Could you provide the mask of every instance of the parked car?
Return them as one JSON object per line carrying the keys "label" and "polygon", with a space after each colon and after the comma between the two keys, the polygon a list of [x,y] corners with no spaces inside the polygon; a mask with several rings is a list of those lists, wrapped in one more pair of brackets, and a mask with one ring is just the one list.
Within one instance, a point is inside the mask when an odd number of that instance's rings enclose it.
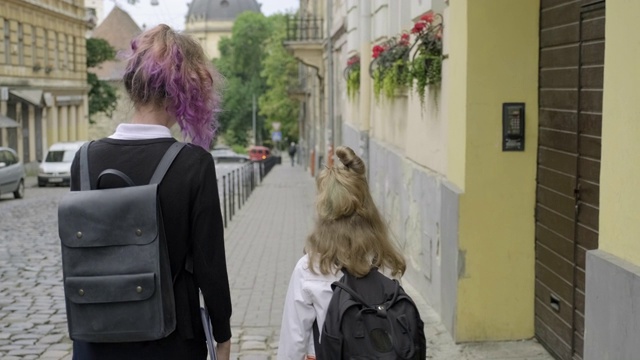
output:
{"label": "parked car", "polygon": [[216,164],[221,163],[243,163],[250,161],[249,156],[243,154],[239,154],[228,148],[221,148],[219,149],[215,149],[210,152]]}
{"label": "parked car", "polygon": [[24,197],[25,187],[24,183],[25,175],[25,170],[23,164],[18,157],[16,152],[12,149],[5,147],[0,147],[0,194],[12,193],[16,199],[20,199]]}
{"label": "parked car", "polygon": [[54,143],[49,149],[45,157],[44,161],[40,164],[38,174],[38,186],[43,187],[49,185],[49,184],[69,186],[70,182],[70,173],[71,165],[76,153],[85,142],[64,142],[62,143]]}
{"label": "parked car", "polygon": [[264,160],[271,156],[271,152],[269,148],[262,146],[252,146],[249,150],[249,157],[251,161],[259,161]]}

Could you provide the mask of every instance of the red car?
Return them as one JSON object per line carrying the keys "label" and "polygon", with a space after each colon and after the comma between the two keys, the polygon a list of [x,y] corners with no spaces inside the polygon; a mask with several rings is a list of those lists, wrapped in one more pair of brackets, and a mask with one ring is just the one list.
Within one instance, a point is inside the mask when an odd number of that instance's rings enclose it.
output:
{"label": "red car", "polygon": [[266,147],[262,146],[252,146],[249,150],[249,157],[251,161],[259,161],[267,159],[271,154],[270,149]]}

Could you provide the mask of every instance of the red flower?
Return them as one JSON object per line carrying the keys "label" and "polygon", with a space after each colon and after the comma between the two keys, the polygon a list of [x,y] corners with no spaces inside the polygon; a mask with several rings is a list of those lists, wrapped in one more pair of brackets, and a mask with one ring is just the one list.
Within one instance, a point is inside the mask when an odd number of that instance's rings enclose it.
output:
{"label": "red flower", "polygon": [[359,56],[356,55],[349,58],[347,62],[347,66],[349,66],[353,65],[357,63],[359,63],[360,59]]}
{"label": "red flower", "polygon": [[385,48],[379,45],[375,45],[372,50],[373,52],[372,57],[375,59],[379,57],[385,50]]}
{"label": "red flower", "polygon": [[420,20],[421,20],[429,24],[433,22],[434,18],[434,13],[431,11],[428,12],[421,16]]}
{"label": "red flower", "polygon": [[410,35],[407,33],[403,33],[400,38],[399,43],[400,45],[407,46],[409,45]]}
{"label": "red flower", "polygon": [[411,29],[411,33],[419,33],[425,29],[426,27],[426,23],[421,21],[416,23],[415,23],[413,28]]}

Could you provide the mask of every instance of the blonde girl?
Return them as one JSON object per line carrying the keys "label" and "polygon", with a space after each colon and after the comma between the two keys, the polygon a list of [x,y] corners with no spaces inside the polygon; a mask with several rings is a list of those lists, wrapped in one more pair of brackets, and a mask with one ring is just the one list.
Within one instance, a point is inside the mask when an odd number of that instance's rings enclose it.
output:
{"label": "blonde girl", "polygon": [[284,306],[278,353],[278,360],[298,360],[314,358],[313,322],[317,321],[318,328],[322,329],[328,305],[333,293],[330,284],[340,279],[342,268],[358,278],[368,274],[372,267],[377,267],[394,277],[401,277],[406,268],[405,260],[390,238],[386,225],[374,203],[369,190],[364,162],[348,147],[338,147],[335,152],[340,161],[334,167],[323,169],[317,180],[317,196],[316,200],[317,216],[315,226],[306,243],[305,254],[297,263],[292,273]]}

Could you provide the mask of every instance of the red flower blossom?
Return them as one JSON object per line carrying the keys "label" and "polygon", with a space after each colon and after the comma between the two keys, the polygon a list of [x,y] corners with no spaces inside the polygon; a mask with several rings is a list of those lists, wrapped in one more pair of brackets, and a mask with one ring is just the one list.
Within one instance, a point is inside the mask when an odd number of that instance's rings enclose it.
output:
{"label": "red flower blossom", "polygon": [[347,62],[347,66],[350,66],[360,62],[360,60],[359,56],[355,55],[355,56],[350,57]]}
{"label": "red flower blossom", "polygon": [[399,43],[400,45],[407,46],[409,45],[410,37],[411,36],[407,33],[403,33],[400,38]]}
{"label": "red flower blossom", "polygon": [[415,23],[413,28],[411,29],[411,33],[415,33],[413,34],[419,33],[425,29],[426,27],[426,23],[421,21],[416,23]]}
{"label": "red flower blossom", "polygon": [[421,16],[420,20],[421,20],[429,24],[433,22],[434,18],[435,17],[433,12],[431,11],[428,12]]}
{"label": "red flower blossom", "polygon": [[372,57],[375,59],[379,57],[385,50],[385,48],[384,47],[379,45],[375,45],[372,50],[373,52]]}

